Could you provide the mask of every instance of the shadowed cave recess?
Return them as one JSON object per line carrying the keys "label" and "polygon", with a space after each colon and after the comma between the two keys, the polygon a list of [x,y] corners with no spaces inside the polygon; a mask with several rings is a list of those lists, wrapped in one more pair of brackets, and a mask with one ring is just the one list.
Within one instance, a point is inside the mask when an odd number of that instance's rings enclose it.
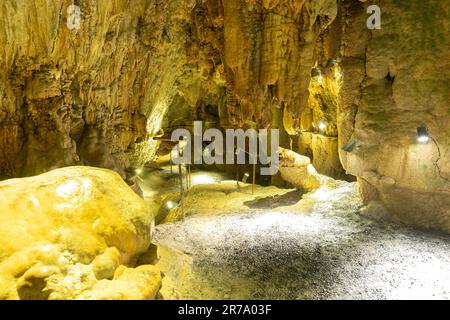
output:
{"label": "shadowed cave recess", "polygon": [[[443,299],[450,299],[450,0],[156,0],[6,0],[0,7],[0,299]],[[225,133],[227,129],[278,131],[280,148],[269,150],[278,160],[276,175],[260,174],[267,164],[251,164],[250,140],[231,149],[232,159],[244,151],[246,164],[174,164],[177,145],[186,154],[204,153],[205,141],[188,149],[189,140],[171,139],[178,128],[193,136],[196,122],[202,125],[201,135],[210,129]],[[370,26],[378,18],[381,25]],[[216,150],[213,155],[226,155]]]}

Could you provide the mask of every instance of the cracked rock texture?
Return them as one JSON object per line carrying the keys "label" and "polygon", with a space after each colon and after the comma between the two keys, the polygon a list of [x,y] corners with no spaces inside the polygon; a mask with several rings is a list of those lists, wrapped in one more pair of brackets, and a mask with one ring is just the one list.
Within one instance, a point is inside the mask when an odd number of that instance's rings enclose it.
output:
{"label": "cracked rock texture", "polygon": [[154,299],[161,285],[161,276],[159,270],[151,265],[143,265],[133,268],[139,256],[147,250],[150,244],[151,217],[143,200],[131,191],[118,174],[108,170],[88,167],[69,167],[52,171],[35,177],[9,180],[0,183],[0,299]]}

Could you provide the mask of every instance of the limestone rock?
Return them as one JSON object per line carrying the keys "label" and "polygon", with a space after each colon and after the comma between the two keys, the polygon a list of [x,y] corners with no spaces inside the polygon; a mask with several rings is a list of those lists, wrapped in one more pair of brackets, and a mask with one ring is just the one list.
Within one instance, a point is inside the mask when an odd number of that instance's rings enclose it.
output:
{"label": "limestone rock", "polygon": [[319,174],[311,163],[309,158],[305,156],[302,156],[290,150],[279,148],[280,162],[279,169],[282,179],[303,191],[308,192],[319,188],[326,178]]}
{"label": "limestone rock", "polygon": [[389,187],[390,186],[394,186],[396,182],[393,178],[386,176],[382,176],[380,180],[380,184],[383,186]]}
{"label": "limestone rock", "polygon": [[[179,0],[170,1],[148,0],[83,1],[78,3],[82,13],[80,30],[67,28],[67,1],[59,0],[8,1],[0,9],[0,24],[4,31],[0,36],[0,62],[2,69],[0,76],[0,158],[0,178],[34,175],[62,166],[85,164],[122,171],[129,165],[142,165],[155,155],[159,143],[149,139],[164,127],[170,132],[174,126],[187,125],[194,119],[219,122],[225,127],[244,124],[266,127],[271,123],[273,107],[285,110],[285,122],[291,131],[295,131],[296,119],[308,101],[309,72],[313,62],[313,50],[316,39],[337,14],[336,0],[304,0],[263,2],[259,1]],[[91,127],[99,133],[89,139]],[[92,157],[91,148],[96,148],[96,157]]]}
{"label": "limestone rock", "polygon": [[150,246],[150,231],[152,218],[143,200],[136,195],[117,174],[109,170],[86,167],[68,167],[30,178],[8,180],[0,183],[0,272],[0,299],[71,299],[98,298],[105,299],[128,298],[132,299],[154,298],[160,286],[161,279],[158,271],[151,266],[142,266],[136,269],[129,268],[120,273],[117,272],[125,265],[133,265],[137,259]]}
{"label": "limestone rock", "polygon": [[[360,177],[367,203],[375,201],[384,206],[394,220],[423,227],[450,230],[450,147],[450,110],[448,106],[450,99],[450,82],[449,63],[450,41],[448,34],[450,20],[449,1],[433,0],[425,2],[419,1],[382,1],[380,5],[382,13],[382,27],[378,30],[370,30],[364,27],[367,17],[366,9],[370,2],[349,1],[343,1],[337,23],[341,24],[339,41],[344,49],[340,54],[343,78],[338,111],[340,154],[344,168],[353,175]],[[427,144],[418,144],[416,128],[426,125],[433,139]],[[360,145],[352,151],[346,152],[342,148],[352,138],[361,141]],[[376,170],[377,176],[371,177],[365,173]]]}
{"label": "limestone rock", "polygon": [[278,151],[279,157],[279,165],[282,167],[305,167],[311,164],[310,158],[301,155],[292,151],[293,150],[286,149],[279,147]]}
{"label": "limestone rock", "polygon": [[[108,168],[120,171],[135,163],[141,164],[151,159],[158,145],[149,140],[149,136],[160,129],[164,114],[178,92],[177,83],[187,71],[187,58],[186,47],[190,47],[189,28],[194,1],[125,0],[103,1],[90,0],[78,2],[81,10],[81,20],[80,29],[69,29],[67,25],[67,7],[72,3],[62,0],[6,1],[0,8],[0,25],[4,31],[0,35],[0,64],[2,68],[0,75],[0,179],[38,174],[59,167],[84,163],[80,157],[89,156],[88,165]],[[91,127],[99,133],[94,139],[89,138]],[[93,159],[91,149],[95,149],[97,158]]]}
{"label": "limestone rock", "polygon": [[150,265],[143,265],[136,268],[128,268],[122,267],[117,270],[113,280],[112,281],[104,280],[99,281],[89,290],[84,291],[82,294],[76,297],[77,299],[90,300],[132,300],[155,299],[161,287],[161,275],[159,270],[157,267]]}
{"label": "limestone rock", "polygon": [[347,180],[351,180],[343,168],[341,163],[338,150],[339,146],[338,137],[331,137],[310,132],[302,132],[298,140],[298,145],[299,153],[306,155],[312,159],[312,164],[320,174],[326,175],[336,179]]}
{"label": "limestone rock", "polygon": [[[159,143],[149,138],[182,126],[189,128],[193,119],[205,120],[212,126],[269,128],[275,122],[292,136],[306,130],[317,133],[317,122],[323,118],[328,123],[322,134],[334,140],[318,139],[312,142],[312,162],[320,172],[342,178],[345,172],[358,178],[371,201],[378,201],[404,223],[449,230],[450,157],[449,94],[449,0],[381,0],[382,29],[369,30],[366,25],[370,1],[354,0],[295,0],[289,1],[221,0],[149,0],[79,1],[82,13],[81,30],[67,29],[67,0],[14,0],[0,5],[0,66],[0,179],[33,175],[64,166],[84,164],[113,169],[122,175],[127,166],[141,166],[155,156]],[[416,127],[427,125],[433,139],[426,145],[416,144]],[[364,178],[365,171],[376,171],[379,176],[374,180]],[[311,79],[311,68],[320,69],[322,75]],[[357,141],[350,150],[344,148],[351,141]]]}
{"label": "limestone rock", "polygon": [[321,186],[321,181],[317,172],[312,165],[309,165],[304,167],[280,167],[280,171],[282,179],[303,191],[308,192],[316,189]]}
{"label": "limestone rock", "polygon": [[224,56],[228,98],[226,119],[221,119],[223,124],[241,125],[255,123],[259,126],[267,126],[271,120],[270,108],[262,106],[276,105],[285,111],[285,127],[288,132],[294,134],[297,130],[296,125],[301,112],[306,108],[309,95],[308,89],[309,83],[309,77],[313,63],[313,51],[315,43],[321,31],[335,18],[337,11],[336,2],[331,0],[296,0],[292,1],[223,1],[224,39]]}

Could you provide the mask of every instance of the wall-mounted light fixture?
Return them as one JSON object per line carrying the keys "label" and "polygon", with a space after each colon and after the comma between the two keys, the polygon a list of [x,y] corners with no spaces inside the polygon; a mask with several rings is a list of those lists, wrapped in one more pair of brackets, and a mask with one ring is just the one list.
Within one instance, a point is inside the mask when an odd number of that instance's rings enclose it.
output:
{"label": "wall-mounted light fixture", "polygon": [[419,143],[423,143],[424,144],[429,142],[430,138],[430,136],[427,127],[423,126],[417,128],[417,139]]}
{"label": "wall-mounted light fixture", "polygon": [[450,178],[447,177],[443,175],[441,167],[439,165],[439,161],[441,160],[442,154],[440,147],[436,139],[432,136],[430,134],[427,127],[426,126],[422,126],[417,128],[417,141],[422,144],[426,144],[431,140],[435,145],[437,149],[438,155],[437,159],[433,162],[437,170],[439,177],[444,180],[448,183],[450,183]]}

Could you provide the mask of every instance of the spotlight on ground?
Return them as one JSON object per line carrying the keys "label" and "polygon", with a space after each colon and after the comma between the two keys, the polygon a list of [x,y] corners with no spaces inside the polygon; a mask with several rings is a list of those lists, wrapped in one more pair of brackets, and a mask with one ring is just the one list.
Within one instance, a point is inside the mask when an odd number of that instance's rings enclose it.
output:
{"label": "spotlight on ground", "polygon": [[143,171],[141,168],[139,168],[135,169],[136,176],[137,175],[141,175]]}
{"label": "spotlight on ground", "polygon": [[425,127],[418,127],[417,130],[417,139],[419,143],[423,143],[424,144],[429,142],[430,138],[428,131],[429,130]]}

